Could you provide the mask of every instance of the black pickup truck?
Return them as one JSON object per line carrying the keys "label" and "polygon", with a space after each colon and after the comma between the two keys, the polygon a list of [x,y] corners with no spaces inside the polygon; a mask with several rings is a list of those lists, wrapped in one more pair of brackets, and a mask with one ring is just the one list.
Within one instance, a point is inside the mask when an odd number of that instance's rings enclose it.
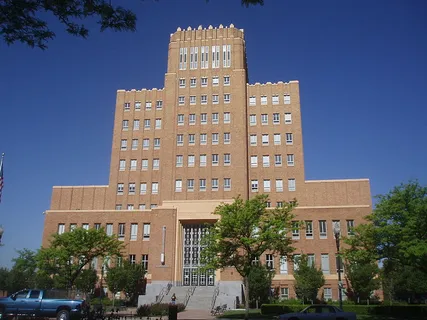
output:
{"label": "black pickup truck", "polygon": [[47,317],[51,318],[55,317],[59,320],[69,320],[72,318],[80,318],[86,308],[85,300],[80,300],[68,299],[66,291],[54,290],[24,289],[5,298],[0,298],[0,320],[19,315],[38,317]]}

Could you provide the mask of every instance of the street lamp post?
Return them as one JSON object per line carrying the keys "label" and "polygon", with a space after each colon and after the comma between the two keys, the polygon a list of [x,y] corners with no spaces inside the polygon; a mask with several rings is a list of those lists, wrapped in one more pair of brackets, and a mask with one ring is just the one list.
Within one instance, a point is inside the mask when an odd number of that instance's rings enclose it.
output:
{"label": "street lamp post", "polygon": [[338,284],[339,306],[339,307],[342,311],[343,298],[342,300],[342,287],[341,268],[341,258],[339,254],[340,254],[340,227],[339,223],[335,223],[334,228],[334,232],[336,244],[337,252],[337,264]]}

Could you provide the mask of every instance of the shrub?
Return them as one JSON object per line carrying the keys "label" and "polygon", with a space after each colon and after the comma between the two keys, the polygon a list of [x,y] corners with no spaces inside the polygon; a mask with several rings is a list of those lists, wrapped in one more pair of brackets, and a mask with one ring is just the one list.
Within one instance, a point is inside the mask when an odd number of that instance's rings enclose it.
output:
{"label": "shrub", "polygon": [[[157,303],[155,304],[145,304],[138,307],[136,312],[138,317],[151,316],[157,316],[168,315],[169,305],[168,303]],[[185,309],[185,305],[181,303],[176,303],[178,313],[184,311]]]}

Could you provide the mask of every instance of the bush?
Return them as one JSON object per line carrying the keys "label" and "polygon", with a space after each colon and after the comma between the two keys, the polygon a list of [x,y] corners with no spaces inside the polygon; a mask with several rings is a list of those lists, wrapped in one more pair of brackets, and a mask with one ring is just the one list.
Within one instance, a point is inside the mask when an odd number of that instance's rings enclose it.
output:
{"label": "bush", "polygon": [[280,314],[297,312],[305,308],[301,304],[297,305],[298,304],[293,305],[273,304],[263,304],[261,307],[261,314],[264,315],[280,315]]}
{"label": "bush", "polygon": [[[136,312],[138,317],[151,316],[157,316],[168,315],[169,305],[168,303],[159,303],[161,304],[155,303],[157,304],[145,304],[138,307]],[[176,303],[178,313],[184,311],[185,309],[185,305],[181,303]]]}

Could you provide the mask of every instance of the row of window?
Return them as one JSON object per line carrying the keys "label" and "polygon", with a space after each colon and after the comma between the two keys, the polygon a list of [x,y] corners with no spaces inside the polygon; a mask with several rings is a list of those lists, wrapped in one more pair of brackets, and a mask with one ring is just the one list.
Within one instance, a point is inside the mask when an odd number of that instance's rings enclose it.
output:
{"label": "row of window", "polygon": [[[211,157],[211,162],[212,166],[218,166],[220,163],[220,155],[218,154],[212,154]],[[223,157],[223,166],[227,166],[231,165],[231,154],[229,153],[224,153],[222,159]],[[207,156],[206,154],[203,154],[199,155],[199,166],[204,168],[207,164]],[[196,159],[195,155],[188,155],[187,158],[187,166],[190,167],[194,167],[195,165],[195,159]],[[176,167],[183,167],[184,163],[184,156],[182,155],[176,155]]]}
{"label": "row of window", "polygon": [[[264,146],[268,146],[270,143],[270,138],[269,134],[261,134],[261,145]],[[249,138],[249,142],[251,146],[257,146],[258,144],[258,139],[257,134],[250,134]],[[281,145],[281,134],[279,133],[274,133],[273,136],[273,144],[276,145]],[[286,145],[293,145],[293,133],[285,133],[285,137]]]}
{"label": "row of window", "polygon": [[[280,99],[278,94],[274,94],[271,98],[271,104],[273,105],[277,105],[280,103]],[[249,106],[255,106],[257,103],[257,97],[255,96],[250,96],[249,99]],[[263,105],[268,105],[268,98],[266,95],[262,95],[261,97],[260,95],[260,104]],[[284,94],[283,97],[283,103],[286,104],[290,104],[291,102],[291,98],[289,94]]]}
{"label": "row of window", "polygon": [[[269,179],[264,179],[263,182],[263,192],[273,192],[272,183],[273,182]],[[253,179],[252,181],[251,179],[250,187],[252,192],[256,192],[261,191],[259,187],[259,182],[257,179]],[[275,179],[275,191],[278,192],[283,192],[284,188],[282,179]],[[296,181],[294,178],[290,178],[289,180],[288,178],[288,191],[292,191],[290,192],[296,191]],[[277,206],[279,207],[283,206],[278,203],[282,204],[282,202],[278,202]]]}
{"label": "row of window", "polygon": [[[135,111],[140,111],[141,109],[142,104],[141,101],[135,101],[134,104]],[[156,110],[161,110],[163,107],[163,101],[161,100],[157,100],[156,103]],[[145,110],[152,110],[152,102],[150,101],[146,101],[145,104]],[[124,111],[130,111],[131,107],[131,103],[129,102],[125,102],[124,105]]]}
{"label": "row of window", "polygon": [[[148,271],[148,254],[142,254],[141,256],[141,260],[140,262],[143,267],[145,271]],[[131,264],[135,264],[137,263],[136,256],[135,254],[130,254],[129,257],[129,261]]]}
{"label": "row of window", "polygon": [[[227,104],[231,102],[231,95],[230,93],[226,93],[224,94],[223,95],[223,103]],[[192,105],[196,105],[197,103],[197,96],[193,95],[189,95],[189,104]],[[200,104],[204,105],[208,104],[208,96],[206,95],[201,95],[200,98]],[[213,94],[212,97],[212,104],[219,104],[219,95],[217,94]],[[178,105],[182,106],[183,105],[185,104],[186,97],[184,96],[179,96],[178,99]]]}
{"label": "row of window", "polygon": [[[142,146],[143,150],[148,150],[150,147],[150,140],[149,138],[146,138],[142,139]],[[156,150],[160,149],[161,142],[160,138],[154,138],[153,141],[154,149]],[[123,151],[127,150],[128,144],[128,143],[127,139],[123,139],[122,138],[120,147],[122,151]],[[138,139],[132,139],[132,143],[131,148],[133,150],[137,150],[138,146]]]}
{"label": "row of window", "polygon": [[[287,154],[286,157],[287,166],[294,166],[295,164],[295,159],[294,154]],[[278,167],[282,166],[282,155],[280,154],[275,154],[274,157],[274,166]],[[270,155],[263,155],[262,158],[262,166],[265,167],[270,167]],[[251,167],[258,167],[258,155],[251,155],[250,160]]]}
{"label": "row of window", "polygon": [[[304,230],[306,239],[313,239],[314,235],[314,228],[313,221],[308,220],[303,222],[303,229],[300,225],[300,222],[294,221],[292,228],[292,239],[300,239],[300,230]],[[327,224],[326,220],[318,220],[319,239],[326,239],[328,231]],[[346,220],[347,235],[353,235],[353,231],[355,226],[354,220]],[[332,226],[331,231],[338,227],[341,231],[340,220],[332,220]]]}
{"label": "row of window", "polygon": [[[208,85],[208,77],[201,77],[200,84],[201,87],[207,87]],[[220,81],[219,80],[219,76],[213,76],[212,79],[212,86],[219,86]],[[197,86],[197,78],[192,77],[194,78],[190,78],[190,88],[196,88]],[[225,86],[229,86],[230,84],[230,76],[227,75],[223,77],[223,85]],[[186,86],[186,79],[184,78],[180,78],[179,81],[179,88],[185,88]]]}
{"label": "row of window", "polygon": [[[160,159],[155,157],[152,161],[152,170],[159,170],[160,166]],[[142,159],[141,162],[141,170],[145,171],[149,169],[149,160],[147,159]],[[136,171],[137,169],[137,162],[139,162],[135,159],[131,159],[130,161],[130,165],[129,169],[132,171]],[[119,162],[119,171],[125,171],[126,169],[126,160],[124,159],[120,159]]]}
{"label": "row of window", "polygon": [[[135,195],[136,193],[136,183],[131,181],[128,185],[128,194],[131,195]],[[158,194],[159,192],[159,183],[157,182],[152,182],[151,185],[151,194]],[[143,195],[147,194],[147,183],[145,182],[141,182],[140,185],[139,195]],[[118,183],[117,186],[117,194],[119,195],[123,195],[124,193],[124,183]]]}
{"label": "row of window", "polygon": [[[223,186],[222,186],[224,191],[230,191],[231,189],[231,178],[224,178],[223,181]],[[195,189],[195,179],[187,179],[187,192],[193,192]],[[183,190],[183,181],[182,179],[178,179],[176,180],[175,181],[175,192],[182,192]],[[214,191],[218,191],[219,189],[219,179],[217,178],[212,178],[211,181],[211,190]],[[206,191],[207,189],[207,180],[205,179],[199,179],[199,191]]]}
{"label": "row of window", "polygon": [[[323,290],[323,298],[325,301],[332,300],[332,289],[329,287],[324,287]],[[289,288],[287,287],[281,287],[280,290],[280,298],[284,300],[288,300],[290,298],[289,293]],[[342,296],[344,301],[346,296],[344,292],[343,292]]]}
{"label": "row of window", "polygon": [[[231,134],[230,132],[227,132],[223,133],[223,143],[226,144],[230,144],[231,142]],[[200,144],[201,145],[206,145],[207,143],[207,133],[203,133],[199,134]],[[219,133],[212,133],[211,136],[212,141],[212,145],[216,145],[219,144]],[[177,139],[176,137],[177,145],[178,146],[183,146],[184,144],[184,134],[177,134]],[[195,145],[196,143],[196,135],[194,134],[188,134],[188,144],[191,145]]]}
{"label": "row of window", "polygon": [[[212,69],[220,67],[220,61],[221,55],[222,57],[222,67],[227,68],[231,66],[231,45],[222,45],[222,55],[221,54],[221,46],[217,45],[212,46],[200,46],[200,69],[208,69],[211,65]],[[189,64],[190,70],[198,69],[199,65],[199,47],[192,47],[188,48],[180,48],[179,55],[179,70],[187,70],[187,54],[189,51]],[[209,63],[209,52],[211,52],[211,63]]]}
{"label": "row of window", "polygon": [[[144,119],[144,127],[143,125],[144,130],[150,130],[152,127],[151,119]],[[134,119],[133,121],[133,125],[132,129],[135,131],[140,130],[140,120],[138,119]],[[157,118],[156,120],[155,118],[155,123],[154,128],[157,129],[161,129],[162,127],[162,120],[161,118]],[[122,130],[125,131],[129,130],[129,120],[123,120],[122,123]]]}
{"label": "row of window", "polygon": [[[144,203],[137,205],[138,210],[145,210],[147,209],[147,205]],[[127,204],[127,210],[135,210],[135,208],[136,208],[134,204]],[[116,204],[115,206],[115,210],[123,210],[123,208],[122,204]],[[151,210],[157,207],[157,204],[152,204],[149,206]]]}
{"label": "row of window", "polygon": [[[226,124],[231,123],[231,113],[229,112],[224,112],[223,115],[223,123]],[[212,113],[211,116],[211,120],[212,124],[219,124],[220,120],[219,117],[219,113]],[[196,123],[197,115],[195,114],[190,114],[189,113],[188,118],[189,125],[195,125]],[[200,117],[200,124],[207,124],[208,122],[208,114],[206,113],[201,113],[199,117]],[[183,114],[178,114],[177,117],[177,124],[180,126],[184,125],[185,121],[185,115]]]}
{"label": "row of window", "polygon": [[[269,115],[267,114],[261,114],[260,116],[261,124],[264,125],[268,125],[269,123]],[[257,118],[256,114],[250,114],[249,118],[249,122],[250,126],[254,126],[257,125]],[[276,125],[280,124],[280,113],[273,113],[272,121],[274,125]],[[284,123],[287,124],[291,124],[292,122],[292,115],[290,112],[284,114]]]}

